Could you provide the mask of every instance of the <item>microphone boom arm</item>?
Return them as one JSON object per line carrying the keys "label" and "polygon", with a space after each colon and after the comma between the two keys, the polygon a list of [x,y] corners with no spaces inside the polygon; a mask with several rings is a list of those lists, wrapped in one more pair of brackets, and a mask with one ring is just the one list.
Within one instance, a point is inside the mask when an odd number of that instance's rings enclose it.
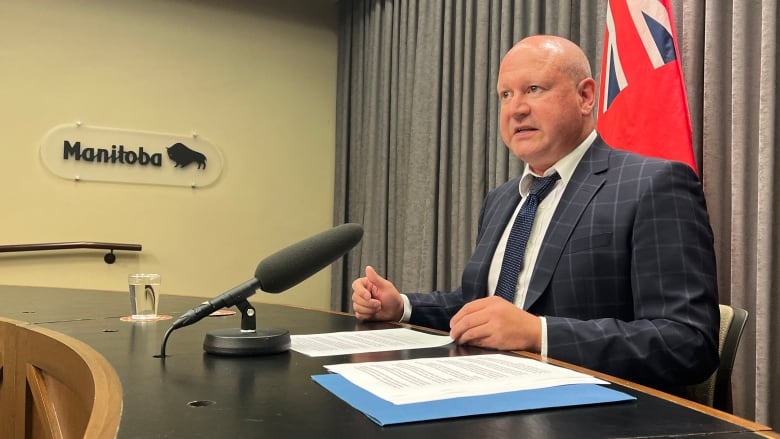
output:
{"label": "microphone boom arm", "polygon": [[254,295],[257,289],[261,287],[258,279],[254,278],[233,288],[214,299],[203,303],[183,314],[173,322],[172,327],[176,329],[193,324],[215,311],[235,305],[242,302],[246,302],[248,297]]}

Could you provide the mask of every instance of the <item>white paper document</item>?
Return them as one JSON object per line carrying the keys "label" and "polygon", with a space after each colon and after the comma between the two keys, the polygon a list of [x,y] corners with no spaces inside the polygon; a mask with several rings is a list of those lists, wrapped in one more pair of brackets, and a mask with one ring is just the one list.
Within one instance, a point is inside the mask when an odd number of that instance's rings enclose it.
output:
{"label": "white paper document", "polygon": [[313,357],[397,350],[445,346],[453,341],[448,335],[436,335],[405,328],[395,328],[396,329],[339,332],[318,334],[300,335],[291,335],[291,349],[298,352]]}
{"label": "white paper document", "polygon": [[481,355],[343,364],[324,366],[330,371],[341,375],[354,384],[373,394],[394,404],[404,404],[460,397],[492,394],[513,391],[582,383],[605,384],[610,383],[585,374],[552,365],[533,359],[501,354],[486,354]]}

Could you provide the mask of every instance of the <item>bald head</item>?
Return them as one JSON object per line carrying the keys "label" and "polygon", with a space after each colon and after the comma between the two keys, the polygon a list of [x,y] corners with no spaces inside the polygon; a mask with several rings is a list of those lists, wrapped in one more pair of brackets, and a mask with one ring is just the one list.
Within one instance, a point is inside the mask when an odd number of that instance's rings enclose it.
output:
{"label": "bald head", "polygon": [[558,68],[571,78],[575,84],[587,78],[592,78],[590,64],[586,56],[580,47],[571,41],[562,37],[551,35],[533,35],[525,38],[517,42],[507,53],[504,58],[505,62],[510,62],[522,53],[526,54],[530,51],[534,52],[538,57],[547,59],[551,63],[555,63]]}

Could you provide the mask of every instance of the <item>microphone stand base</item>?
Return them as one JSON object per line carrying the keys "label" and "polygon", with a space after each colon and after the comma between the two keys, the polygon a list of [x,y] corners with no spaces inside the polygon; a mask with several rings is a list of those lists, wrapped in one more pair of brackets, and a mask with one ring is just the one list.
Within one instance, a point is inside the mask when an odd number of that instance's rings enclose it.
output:
{"label": "microphone stand base", "polygon": [[204,350],[210,354],[228,356],[248,356],[274,354],[288,351],[291,345],[289,330],[277,328],[264,328],[253,331],[243,331],[237,328],[210,331],[206,334],[203,345]]}

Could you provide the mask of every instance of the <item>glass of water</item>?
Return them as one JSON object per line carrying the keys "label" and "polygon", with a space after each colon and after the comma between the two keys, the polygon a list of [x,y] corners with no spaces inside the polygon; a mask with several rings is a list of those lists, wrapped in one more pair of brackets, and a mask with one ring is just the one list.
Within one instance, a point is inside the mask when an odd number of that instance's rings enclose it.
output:
{"label": "glass of water", "polygon": [[137,273],[128,275],[129,292],[131,311],[131,320],[151,320],[158,318],[159,289],[162,277],[158,274]]}

